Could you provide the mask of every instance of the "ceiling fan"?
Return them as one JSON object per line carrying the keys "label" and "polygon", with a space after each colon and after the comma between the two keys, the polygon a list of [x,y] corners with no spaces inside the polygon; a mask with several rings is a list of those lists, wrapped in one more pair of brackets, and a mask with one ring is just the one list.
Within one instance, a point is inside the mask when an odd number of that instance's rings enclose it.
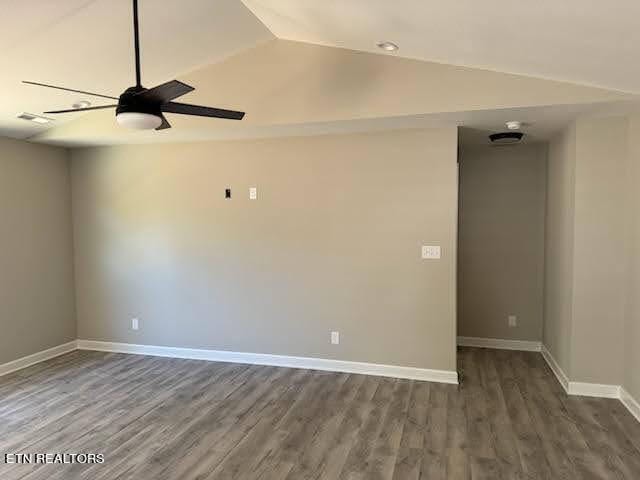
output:
{"label": "ceiling fan", "polygon": [[110,108],[116,108],[116,119],[119,124],[129,128],[162,130],[172,127],[162,113],[172,113],[237,120],[241,120],[245,116],[244,112],[173,102],[173,100],[194,90],[191,86],[177,80],[173,80],[149,89],[143,87],[141,83],[139,34],[138,19],[138,0],[133,0],[133,17],[135,61],[136,85],[128,88],[118,98],[106,95],[24,80],[23,83],[100,97],[109,99],[118,100],[117,104],[43,112],[47,114],[58,114]]}

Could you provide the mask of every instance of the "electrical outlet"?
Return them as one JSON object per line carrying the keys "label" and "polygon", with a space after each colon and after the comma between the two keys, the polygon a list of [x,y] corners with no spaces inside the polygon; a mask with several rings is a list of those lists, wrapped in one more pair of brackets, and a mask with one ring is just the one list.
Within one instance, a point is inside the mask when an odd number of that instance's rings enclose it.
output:
{"label": "electrical outlet", "polygon": [[249,199],[252,200],[256,200],[257,198],[257,187],[250,187],[249,190]]}
{"label": "electrical outlet", "polygon": [[517,327],[517,316],[513,315],[509,315],[508,318],[508,323],[509,327]]}
{"label": "electrical outlet", "polygon": [[131,326],[132,330],[139,330],[139,322],[138,318],[133,318],[131,321]]}
{"label": "electrical outlet", "polygon": [[331,343],[334,344],[338,344],[340,343],[339,332],[337,331],[332,331],[331,334]]}
{"label": "electrical outlet", "polygon": [[439,246],[422,246],[422,259],[440,259],[441,257],[441,247]]}

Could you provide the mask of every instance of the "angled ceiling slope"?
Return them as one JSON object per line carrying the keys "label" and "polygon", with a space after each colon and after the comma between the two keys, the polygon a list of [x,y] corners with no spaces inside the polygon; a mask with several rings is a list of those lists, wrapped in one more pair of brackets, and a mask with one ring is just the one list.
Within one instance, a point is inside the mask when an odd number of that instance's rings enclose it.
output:
{"label": "angled ceiling slope", "polygon": [[618,101],[628,99],[627,95],[606,90],[495,72],[440,64],[282,40],[272,40],[228,58],[218,63],[198,69],[179,78],[197,89],[183,97],[185,103],[209,104],[245,110],[248,114],[241,123],[232,125],[222,120],[185,117],[167,114],[175,129],[159,132],[133,132],[117,127],[111,111],[96,111],[44,132],[36,137],[37,141],[66,144],[101,144],[221,138],[221,132],[227,132],[227,136],[238,138],[238,131],[249,130],[253,136],[268,136],[275,126],[299,126],[306,134],[313,133],[313,126],[330,123],[413,116],[437,115],[447,112],[460,112]]}
{"label": "angled ceiling slope", "polygon": [[612,3],[599,0],[537,0],[532,2],[495,0],[459,0],[451,1],[417,0],[241,0],[278,38],[365,51],[380,52],[375,43],[382,40],[393,41],[401,46],[395,55],[424,60],[552,79],[640,94],[640,30],[638,26],[640,3],[636,0],[618,0]]}

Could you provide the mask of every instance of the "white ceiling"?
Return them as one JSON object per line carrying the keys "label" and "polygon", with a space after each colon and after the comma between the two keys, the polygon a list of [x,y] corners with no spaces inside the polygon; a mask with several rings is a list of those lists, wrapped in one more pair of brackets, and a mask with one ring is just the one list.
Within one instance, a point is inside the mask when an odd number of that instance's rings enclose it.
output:
{"label": "white ceiling", "polygon": [[[0,131],[0,135],[24,138],[46,129],[31,122],[15,119],[16,114],[23,111],[38,114],[47,110],[69,108],[77,100],[86,99],[97,105],[112,103],[108,100],[32,86],[21,85],[21,80],[29,80],[104,94],[116,97],[135,82],[134,72],[131,0],[0,0]],[[139,0],[140,17],[142,82],[147,86],[152,86],[204,65],[214,63],[238,52],[274,38],[267,28],[249,12],[239,0]],[[56,116],[56,125],[77,118],[79,114]]]}
{"label": "white ceiling", "polygon": [[[395,119],[418,119],[423,122],[455,119],[465,126],[470,119],[475,122],[494,111],[500,122],[513,119],[505,109],[566,105],[568,112],[572,105],[587,105],[626,101],[628,96],[610,91],[539,79],[415,60],[385,56],[283,40],[274,40],[180,77],[185,82],[197,88],[183,98],[186,103],[239,108],[248,113],[242,122],[167,114],[167,118],[174,128],[158,132],[131,131],[117,126],[111,110],[97,111],[42,133],[34,140],[70,145],[131,143],[147,141],[174,142],[203,139],[236,138],[287,133],[291,135],[325,133],[332,122],[336,128],[369,125],[395,127]],[[469,111],[484,112],[479,116],[468,116]],[[536,110],[542,116],[545,110]]]}
{"label": "white ceiling", "polygon": [[[562,0],[513,1],[482,0],[140,0],[143,82],[148,87],[177,77],[197,88],[183,100],[187,102],[247,110],[245,121],[232,125],[223,121],[177,116],[170,119],[175,128],[162,132],[130,132],[116,127],[111,110],[58,116],[52,126],[44,127],[14,118],[21,110],[37,114],[50,109],[65,108],[83,98],[99,106],[109,100],[20,84],[25,79],[116,96],[133,83],[131,0],[0,0],[0,135],[66,145],[131,143],[329,133],[417,126],[464,125],[484,132],[501,127],[503,121],[520,115],[532,124],[530,139],[546,138],[576,115],[594,110],[609,111],[631,97],[564,84],[540,83],[521,77],[496,77],[483,72],[431,64],[426,61],[474,67],[640,94],[640,1]],[[381,40],[398,42],[401,51],[388,55],[374,45]]]}
{"label": "white ceiling", "polygon": [[401,47],[396,55],[418,59],[559,80],[640,94],[640,0],[510,0],[242,0],[278,38],[379,53],[376,43],[381,40],[393,41]]}

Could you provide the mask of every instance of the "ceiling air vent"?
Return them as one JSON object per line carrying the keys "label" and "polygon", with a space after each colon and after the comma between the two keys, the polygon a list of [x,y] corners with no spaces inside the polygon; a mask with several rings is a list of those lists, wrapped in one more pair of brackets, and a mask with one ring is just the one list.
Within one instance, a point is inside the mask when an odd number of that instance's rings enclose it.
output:
{"label": "ceiling air vent", "polygon": [[492,144],[497,145],[504,145],[515,144],[519,143],[522,139],[524,135],[522,132],[515,132],[505,132],[497,133],[489,135],[489,138]]}
{"label": "ceiling air vent", "polygon": [[46,124],[51,122],[53,120],[48,118],[37,115],[24,112],[23,112],[19,114],[18,113],[17,118],[33,122],[40,124]]}

